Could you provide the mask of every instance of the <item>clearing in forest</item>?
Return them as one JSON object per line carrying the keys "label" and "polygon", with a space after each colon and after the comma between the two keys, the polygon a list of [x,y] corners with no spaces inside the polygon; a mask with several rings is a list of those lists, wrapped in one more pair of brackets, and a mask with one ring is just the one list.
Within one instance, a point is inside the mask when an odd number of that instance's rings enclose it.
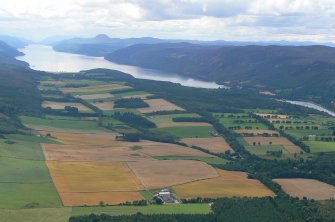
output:
{"label": "clearing in forest", "polygon": [[246,173],[242,172],[219,170],[217,170],[219,177],[211,179],[203,180],[198,181],[175,186],[173,188],[176,192],[177,195],[181,198],[188,198],[205,197],[209,198],[224,197],[231,197],[235,196],[244,197],[244,196],[253,197],[274,196],[275,194],[259,181],[254,179],[248,179]]}
{"label": "clearing in forest", "polygon": [[310,199],[321,200],[335,199],[335,187],[317,180],[311,179],[291,178],[289,179],[274,179],[274,181],[281,185],[282,189],[291,196],[301,198],[306,197]]}
{"label": "clearing in forest", "polygon": [[229,144],[227,143],[223,137],[212,137],[208,138],[184,138],[180,141],[190,146],[195,146],[203,148],[210,151],[214,153],[223,153],[229,150],[232,152],[234,152],[233,151]]}
{"label": "clearing in forest", "polygon": [[159,188],[163,188],[171,186],[190,182],[205,179],[214,178],[218,176],[218,174],[214,168],[205,163],[199,161],[187,160],[149,160],[147,161],[141,161],[128,163],[129,166],[140,180],[145,187],[151,189]]}

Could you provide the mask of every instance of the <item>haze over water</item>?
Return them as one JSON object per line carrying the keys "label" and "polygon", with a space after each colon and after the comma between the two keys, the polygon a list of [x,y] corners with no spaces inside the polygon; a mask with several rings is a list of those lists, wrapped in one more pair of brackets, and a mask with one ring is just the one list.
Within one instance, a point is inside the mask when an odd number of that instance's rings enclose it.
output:
{"label": "haze over water", "polygon": [[184,86],[213,89],[223,87],[213,82],[208,82],[182,77],[176,74],[170,73],[133,66],[117,64],[106,60],[102,57],[94,57],[76,54],[57,52],[50,46],[33,44],[19,50],[25,54],[24,56],[17,57],[17,59],[24,61],[30,64],[30,68],[41,71],[54,72],[76,72],[99,68],[103,68],[117,70],[131,75],[140,79],[148,79],[160,81],[167,81],[180,84]]}

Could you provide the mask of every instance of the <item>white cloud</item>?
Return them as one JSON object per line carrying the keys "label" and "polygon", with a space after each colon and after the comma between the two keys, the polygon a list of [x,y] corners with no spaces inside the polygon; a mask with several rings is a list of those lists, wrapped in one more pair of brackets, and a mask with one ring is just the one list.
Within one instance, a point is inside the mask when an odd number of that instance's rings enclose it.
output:
{"label": "white cloud", "polygon": [[0,29],[3,34],[10,34],[21,35],[31,38],[40,38],[50,35],[94,35],[100,33],[106,33],[112,36],[122,37],[151,36],[165,38],[175,38],[218,39],[252,41],[257,40],[286,40],[335,41],[335,0],[207,0],[56,0],[0,0]]}

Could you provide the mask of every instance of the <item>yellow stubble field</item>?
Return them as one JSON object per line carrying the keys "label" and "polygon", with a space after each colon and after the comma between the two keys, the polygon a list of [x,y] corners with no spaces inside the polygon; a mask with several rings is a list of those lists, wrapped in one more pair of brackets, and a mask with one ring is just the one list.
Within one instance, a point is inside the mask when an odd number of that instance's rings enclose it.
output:
{"label": "yellow stubble field", "polygon": [[189,146],[197,146],[208,150],[214,153],[224,153],[224,152],[229,150],[232,152],[233,152],[232,148],[230,146],[225,140],[223,137],[211,137],[209,138],[183,138],[181,141],[185,143]]}
{"label": "yellow stubble field", "polygon": [[186,198],[206,197],[210,198],[221,197],[230,197],[237,196],[242,197],[246,196],[249,197],[253,197],[274,196],[275,194],[264,185],[260,181],[252,179],[248,179],[246,173],[242,172],[228,171],[218,169],[219,177],[211,179],[203,180],[198,181],[175,186],[173,188],[176,192],[177,195],[181,198]]}

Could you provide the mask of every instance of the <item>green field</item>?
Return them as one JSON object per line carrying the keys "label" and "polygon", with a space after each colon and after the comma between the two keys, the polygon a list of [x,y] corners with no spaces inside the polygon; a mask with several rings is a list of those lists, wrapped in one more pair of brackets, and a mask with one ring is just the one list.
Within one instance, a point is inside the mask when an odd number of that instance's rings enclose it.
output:
{"label": "green field", "polygon": [[335,152],[335,142],[331,142],[315,141],[305,141],[304,143],[309,146],[310,146],[311,150],[312,153],[325,152]]}
{"label": "green field", "polygon": [[155,159],[164,160],[195,160],[204,162],[210,164],[215,165],[219,165],[228,163],[229,161],[225,159],[217,157],[192,157],[174,156],[157,156],[159,157],[155,157]]}
{"label": "green field", "polygon": [[70,208],[37,208],[35,209],[31,209],[11,210],[0,209],[0,214],[1,222],[68,222],[72,209]]}
{"label": "green field", "polygon": [[157,124],[159,123],[166,122],[173,122],[173,118],[182,117],[201,117],[197,114],[191,113],[184,113],[180,114],[171,114],[161,115],[157,115],[149,116],[148,119],[153,122]]}
{"label": "green field", "polygon": [[245,128],[254,129],[268,129],[265,125],[261,123],[257,120],[253,118],[249,117],[249,115],[245,113],[215,113],[214,115],[219,121],[222,124],[227,128],[230,129],[247,129]]}
{"label": "green field", "polygon": [[26,116],[21,116],[20,118],[23,123],[28,126],[35,126],[44,127],[57,128],[65,130],[69,130],[90,131],[95,131],[104,130],[104,129],[98,126],[98,122],[96,121],[91,120],[71,119],[60,117],[53,116],[53,117],[42,118]]}
{"label": "green field", "polygon": [[0,139],[0,208],[15,209],[34,207],[57,207],[61,206],[61,202],[54,186],[47,167],[44,161],[44,157],[41,149],[40,142],[53,142],[47,139],[35,136],[13,135],[6,135],[6,139]]}
{"label": "green field", "polygon": [[193,138],[198,137],[202,138],[211,137],[213,133],[216,133],[215,129],[213,127],[209,126],[194,126],[190,127],[175,127],[157,128],[153,131],[164,132],[168,133],[176,137],[181,138]]}
{"label": "green field", "polygon": [[209,204],[169,204],[165,205],[159,205],[137,206],[116,206],[94,207],[74,207],[72,213],[73,216],[81,215],[85,215],[93,213],[96,214],[100,214],[102,213],[112,215],[126,215],[135,214],[138,212],[145,214],[207,214],[211,212],[211,208],[210,208]]}

